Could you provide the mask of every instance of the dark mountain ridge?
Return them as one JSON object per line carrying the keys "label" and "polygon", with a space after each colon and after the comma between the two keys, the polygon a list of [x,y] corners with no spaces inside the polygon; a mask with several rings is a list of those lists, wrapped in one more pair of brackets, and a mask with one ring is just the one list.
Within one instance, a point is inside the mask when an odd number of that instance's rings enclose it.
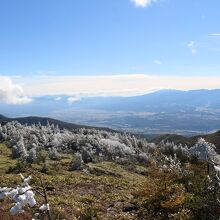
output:
{"label": "dark mountain ridge", "polygon": [[0,123],[5,122],[17,121],[22,124],[26,124],[30,125],[35,123],[36,124],[40,122],[42,125],[46,125],[49,121],[50,124],[58,125],[60,129],[67,129],[71,130],[72,129],[89,128],[101,129],[109,131],[114,131],[108,128],[96,127],[82,125],[71,123],[66,122],[50,118],[46,117],[39,117],[33,116],[25,117],[9,118],[2,115],[0,115]]}

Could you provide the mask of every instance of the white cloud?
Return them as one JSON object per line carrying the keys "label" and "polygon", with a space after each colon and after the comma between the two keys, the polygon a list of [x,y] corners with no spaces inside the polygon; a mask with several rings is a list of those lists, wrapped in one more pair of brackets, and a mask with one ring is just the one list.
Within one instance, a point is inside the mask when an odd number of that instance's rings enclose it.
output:
{"label": "white cloud", "polygon": [[149,6],[154,2],[156,2],[156,0],[130,0],[138,7],[144,7],[142,8]]}
{"label": "white cloud", "polygon": [[154,64],[158,65],[162,65],[162,61],[161,61],[157,59],[155,59],[154,62]]}
{"label": "white cloud", "polygon": [[54,99],[55,101],[59,101],[63,98],[61,97],[59,97],[59,96]]}
{"label": "white cloud", "polygon": [[220,33],[211,33],[213,34],[209,34],[209,36],[220,36]]}
{"label": "white cloud", "polygon": [[191,51],[193,55],[197,53],[197,47],[195,42],[194,41],[190,41],[192,42],[189,42],[187,46],[188,46],[188,47]]}
{"label": "white cloud", "polygon": [[6,77],[0,76],[0,101],[1,103],[12,104],[26,104],[32,101],[31,99],[24,95],[23,96],[23,91],[22,87],[18,85],[13,83],[11,79],[8,77]]}
{"label": "white cloud", "polygon": [[28,96],[33,97],[38,96],[49,95],[53,95],[60,96],[65,95],[70,97],[69,103],[75,103],[79,98],[93,96],[132,96],[145,94],[156,90],[165,89],[177,89],[181,90],[202,89],[213,89],[220,88],[220,76],[213,77],[209,76],[210,77],[170,76],[152,76],[144,74],[135,74],[131,75],[127,74],[128,75],[114,75],[72,76],[63,76],[31,77],[25,77],[25,79],[21,79],[23,84],[24,93]]}
{"label": "white cloud", "polygon": [[72,104],[80,100],[80,97],[72,96],[74,97],[69,97],[68,99],[68,103],[71,104]]}

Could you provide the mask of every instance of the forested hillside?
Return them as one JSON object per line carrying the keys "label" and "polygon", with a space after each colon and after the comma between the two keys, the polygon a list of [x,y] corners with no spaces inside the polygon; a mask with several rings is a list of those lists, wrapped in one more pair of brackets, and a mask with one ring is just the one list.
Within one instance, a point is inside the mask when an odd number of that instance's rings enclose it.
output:
{"label": "forested hillside", "polygon": [[[0,213],[0,219],[47,219],[46,215],[39,207],[43,202],[41,197],[33,190],[40,188],[39,176],[44,182],[48,195],[48,202],[53,220],[54,219],[130,219],[219,219],[220,210],[219,199],[219,157],[215,151],[215,146],[201,138],[191,147],[179,145],[169,142],[162,142],[158,144],[149,143],[145,139],[126,134],[102,130],[81,128],[73,130],[62,129],[49,123],[45,126],[40,124],[23,125],[13,120],[13,122],[3,123],[0,127],[0,198],[1,202]],[[24,176],[32,176],[30,185],[35,187],[28,189],[33,191],[37,202],[32,209],[28,203],[24,203],[22,199],[26,194],[19,194],[15,198],[10,191],[10,187],[15,187],[22,182],[18,173],[23,173]]]}

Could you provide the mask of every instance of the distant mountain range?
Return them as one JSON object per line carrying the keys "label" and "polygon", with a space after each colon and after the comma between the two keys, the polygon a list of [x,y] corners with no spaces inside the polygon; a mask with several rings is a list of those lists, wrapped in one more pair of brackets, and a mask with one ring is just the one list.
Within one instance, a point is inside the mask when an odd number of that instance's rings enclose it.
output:
{"label": "distant mountain range", "polygon": [[123,130],[143,134],[155,134],[174,133],[186,135],[192,135],[203,134],[216,131],[220,129],[220,89],[214,90],[193,90],[189,91],[167,90],[163,90],[141,96],[129,97],[92,97],[82,98],[74,103],[70,104],[67,96],[47,96],[35,98],[31,104],[16,106],[0,104],[1,113],[13,117],[20,117],[33,115],[54,118],[77,124],[83,124],[91,126],[108,127],[119,130]]}

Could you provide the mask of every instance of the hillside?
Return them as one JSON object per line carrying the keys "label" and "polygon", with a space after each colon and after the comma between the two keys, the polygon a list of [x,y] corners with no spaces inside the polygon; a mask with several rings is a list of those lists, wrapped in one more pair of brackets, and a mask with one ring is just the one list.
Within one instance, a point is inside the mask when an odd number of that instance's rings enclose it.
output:
{"label": "hillside", "polygon": [[[132,135],[93,129],[62,130],[51,124],[44,126],[40,124],[24,125],[12,120],[12,122],[0,124],[0,219],[11,220],[32,220],[34,215],[36,220],[48,219],[46,212],[40,210],[40,205],[45,202],[41,196],[42,185],[40,177],[46,187],[52,220],[163,220],[167,219],[172,220],[182,219],[186,220],[209,219],[219,219],[220,215],[217,211],[220,207],[218,203],[220,188],[216,178],[220,169],[217,165],[218,157],[212,145],[200,138],[195,145],[189,148],[167,143],[158,145],[150,143],[145,139],[136,137]],[[26,195],[28,185],[27,180],[33,188],[28,188],[28,193],[31,189],[35,192],[34,196],[38,202],[31,209],[25,201],[30,194]],[[32,179],[24,178],[24,186],[21,184],[22,180],[18,173],[22,173],[26,177],[32,174]]]}
{"label": "hillside", "polygon": [[[217,152],[220,154],[220,131],[217,132],[205,135],[203,135],[188,137],[182,135],[172,134],[168,134],[158,135],[154,134],[155,137],[151,138],[150,139],[150,135],[145,135],[133,134],[138,137],[141,136],[145,137],[150,141],[156,144],[158,144],[162,141],[167,142],[173,142],[176,144],[181,144],[191,146],[193,146],[200,137],[204,138],[206,141],[215,144]],[[100,130],[112,131],[114,132],[115,131],[109,128],[95,127],[81,125],[65,122],[58,120],[50,118],[44,117],[36,117],[30,116],[32,117],[11,118],[6,117],[2,115],[0,115],[0,123],[3,122],[8,122],[17,121],[22,124],[28,124],[28,125],[41,123],[42,125],[46,126],[48,122],[51,124],[58,125],[60,129],[69,129],[69,130],[73,129],[88,128],[88,129],[93,128]]]}
{"label": "hillside", "polygon": [[216,146],[216,150],[220,155],[220,131],[218,131],[216,132],[211,134],[196,136],[190,137],[180,136],[182,135],[170,134],[160,135],[150,140],[154,143],[157,144],[161,142],[162,141],[167,142],[173,142],[176,144],[181,144],[185,145],[185,144],[189,146],[193,146],[200,137],[204,138],[207,142],[212,143]]}

